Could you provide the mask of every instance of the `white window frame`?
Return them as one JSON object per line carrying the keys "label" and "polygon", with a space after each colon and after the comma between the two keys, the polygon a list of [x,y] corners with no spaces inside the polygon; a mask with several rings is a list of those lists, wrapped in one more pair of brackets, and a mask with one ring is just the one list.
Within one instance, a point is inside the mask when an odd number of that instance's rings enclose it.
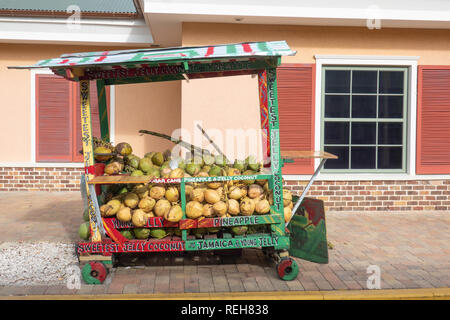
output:
{"label": "white window frame", "polygon": [[[36,75],[45,74],[54,74],[51,70],[47,68],[41,69],[31,69],[31,100],[30,104],[31,118],[31,163],[20,164],[16,163],[12,164],[2,164],[2,166],[13,166],[36,167],[67,167],[80,168],[84,167],[84,163],[60,162],[37,162],[36,159]],[[115,90],[114,85],[110,85],[110,110],[109,114],[110,120],[110,139],[112,143],[114,143],[115,135]]]}
{"label": "white window frame", "polygon": [[[321,146],[321,129],[322,99],[322,66],[390,66],[407,67],[409,72],[408,95],[408,111],[407,126],[408,130],[406,154],[406,173],[383,173],[379,174],[375,173],[330,173],[322,172],[318,175],[317,180],[336,180],[340,181],[361,180],[419,180],[450,179],[450,175],[416,175],[416,133],[417,127],[416,123],[417,111],[417,76],[418,56],[376,56],[354,55],[315,55],[316,64],[315,103],[315,133],[314,144],[315,150],[320,150]],[[309,180],[311,175],[286,175],[282,177],[286,180]],[[318,167],[320,159],[316,159],[314,163],[315,170]]]}

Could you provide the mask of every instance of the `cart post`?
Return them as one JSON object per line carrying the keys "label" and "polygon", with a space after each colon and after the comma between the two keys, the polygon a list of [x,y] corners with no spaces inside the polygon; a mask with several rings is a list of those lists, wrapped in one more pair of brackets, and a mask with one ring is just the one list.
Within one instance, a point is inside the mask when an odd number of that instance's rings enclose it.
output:
{"label": "cart post", "polygon": [[[266,147],[270,148],[270,157],[272,174],[273,198],[273,208],[276,214],[280,214],[283,218],[284,214],[284,209],[282,191],[282,178],[280,148],[279,125],[278,110],[277,87],[277,80],[276,67],[266,68],[267,86],[267,94],[268,118],[269,130],[268,134],[270,141],[270,145]],[[278,235],[284,235],[285,233],[284,221],[283,220],[278,224],[271,224],[272,232]]]}
{"label": "cart post", "polygon": [[101,79],[100,79],[96,81],[97,92],[98,98],[99,119],[101,134],[101,139],[107,142],[110,142],[109,121],[108,123],[109,116],[108,115],[107,105],[106,92],[105,81]]}
{"label": "cart post", "polygon": [[91,238],[93,242],[97,242],[101,241],[101,218],[99,213],[97,200],[94,188],[91,188],[88,184],[89,180],[93,178],[94,168],[94,155],[92,133],[90,102],[90,95],[89,80],[81,80],[80,85],[81,123],[82,136],[83,158],[85,171],[84,176],[84,183],[82,183],[82,187],[86,188],[86,193],[89,212],[89,219],[91,231]]}

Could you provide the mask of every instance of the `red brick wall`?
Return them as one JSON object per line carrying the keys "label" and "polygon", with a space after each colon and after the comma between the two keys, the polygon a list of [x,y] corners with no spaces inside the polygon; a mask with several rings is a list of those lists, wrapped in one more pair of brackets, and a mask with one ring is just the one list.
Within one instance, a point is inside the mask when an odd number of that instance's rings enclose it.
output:
{"label": "red brick wall", "polygon": [[[371,181],[315,181],[309,190],[307,196],[324,200],[326,210],[343,211],[395,211],[418,210],[450,210],[450,180],[441,180],[381,181],[373,180]],[[285,187],[293,191],[293,193],[300,196],[308,181],[285,181]]]}
{"label": "red brick wall", "polygon": [[[345,211],[378,211],[433,210],[450,210],[450,180],[413,180],[407,181],[403,180],[342,181],[320,181],[316,180],[309,190],[307,196],[324,200],[326,210]],[[79,191],[79,183],[83,168],[34,168],[12,167],[0,167],[0,191]],[[284,181],[284,187],[292,190],[294,194],[300,195],[308,181]]]}
{"label": "red brick wall", "polygon": [[83,170],[82,168],[49,168],[17,167],[0,167],[0,191],[79,191],[80,175]]}

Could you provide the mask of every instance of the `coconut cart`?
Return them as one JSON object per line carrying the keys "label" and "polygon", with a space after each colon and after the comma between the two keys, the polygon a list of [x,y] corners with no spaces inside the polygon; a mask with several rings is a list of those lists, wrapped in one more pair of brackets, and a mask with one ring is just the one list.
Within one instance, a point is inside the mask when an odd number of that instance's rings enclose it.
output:
{"label": "coconut cart", "polygon": [[[195,47],[186,47],[155,49],[141,49],[99,52],[64,54],[57,58],[39,61],[36,65],[14,68],[49,68],[57,75],[80,83],[81,118],[84,171],[81,178],[81,189],[89,216],[90,240],[77,243],[76,249],[82,268],[83,279],[88,283],[102,283],[105,279],[108,269],[114,262],[116,254],[144,252],[181,252],[251,248],[262,248],[264,252],[275,259],[277,272],[281,279],[291,280],[298,276],[298,266],[292,256],[320,263],[328,263],[324,208],[322,201],[304,197],[326,160],[337,157],[326,152],[294,151],[280,152],[279,122],[277,92],[277,67],[281,62],[281,56],[295,54],[284,41],[275,41]],[[96,81],[98,97],[101,134],[101,139],[109,142],[109,132],[105,90],[106,86],[160,81],[191,80],[202,78],[224,77],[236,75],[254,75],[258,77],[258,84],[264,157],[270,160],[258,174],[246,175],[169,178],[156,178],[148,176],[112,175],[103,175],[103,166],[95,160],[91,120],[90,81]],[[102,217],[99,208],[104,200],[102,186],[118,184],[147,184],[151,183],[179,185],[181,206],[183,213],[182,219],[177,222],[170,222],[161,217],[149,217],[144,228],[179,228],[179,236],[172,235],[161,239],[125,239],[118,230],[135,227],[130,223],[124,223],[114,218]],[[256,180],[267,180],[274,198],[268,214],[258,215],[191,219],[186,216],[186,185],[191,183]],[[300,197],[295,198],[296,202],[290,219],[285,220],[282,190],[282,166],[296,158],[321,158],[320,164]],[[240,236],[224,233],[197,238],[189,235],[188,230],[199,228],[215,228],[252,225],[266,225],[268,232]]]}

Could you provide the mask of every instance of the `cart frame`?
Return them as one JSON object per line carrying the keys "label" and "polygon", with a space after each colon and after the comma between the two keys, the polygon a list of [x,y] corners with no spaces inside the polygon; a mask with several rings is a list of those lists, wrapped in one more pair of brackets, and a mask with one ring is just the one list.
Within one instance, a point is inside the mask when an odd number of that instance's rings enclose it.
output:
{"label": "cart frame", "polygon": [[[104,257],[123,252],[193,251],[247,248],[263,248],[270,249],[282,267],[282,273],[291,270],[287,280],[296,277],[298,270],[294,260],[289,258],[290,241],[284,217],[282,174],[282,168],[285,162],[291,162],[295,158],[321,158],[322,161],[295,206],[292,215],[296,212],[309,188],[327,159],[336,157],[323,152],[287,152],[282,154],[280,150],[280,142],[277,85],[277,68],[281,62],[281,56],[295,54],[284,41],[230,44],[215,46],[132,50],[67,54],[57,58],[40,61],[35,65],[15,68],[37,68],[48,67],[56,74],[80,83],[81,122],[84,169],[81,180],[81,190],[85,197],[89,213],[89,221],[91,232],[91,240],[77,243],[77,253],[84,257],[83,261],[100,260],[104,262]],[[105,86],[137,83],[231,76],[235,75],[257,75],[258,79],[259,102],[264,156],[270,159],[270,163],[265,166],[265,173],[249,176],[189,177],[177,179],[153,179],[147,176],[135,177],[122,175],[114,176],[103,176],[96,165],[94,155],[90,97],[90,81],[96,81],[99,107],[101,138],[109,142],[109,130],[105,90]],[[182,230],[181,237],[172,237],[168,239],[132,240],[124,241],[117,229],[130,228],[135,227],[130,223],[122,223],[114,218],[101,218],[99,206],[103,202],[98,186],[117,183],[122,184],[172,183],[180,185],[180,195],[183,218],[179,223],[171,223],[160,217],[149,218],[146,227],[177,227]],[[267,179],[273,192],[273,204],[270,210],[270,214],[221,218],[188,219],[185,214],[186,199],[185,194],[185,183],[239,180],[253,180],[255,179]],[[242,236],[226,236],[219,238],[194,239],[187,234],[187,229],[257,224],[270,224],[271,233]],[[99,268],[92,264],[88,268]]]}

